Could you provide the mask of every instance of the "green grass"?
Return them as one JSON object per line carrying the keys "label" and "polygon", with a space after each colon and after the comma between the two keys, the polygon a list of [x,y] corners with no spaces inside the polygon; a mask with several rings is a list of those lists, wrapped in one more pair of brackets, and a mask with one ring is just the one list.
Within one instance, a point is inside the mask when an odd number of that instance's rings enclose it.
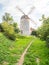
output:
{"label": "green grass", "polygon": [[46,42],[39,40],[41,39],[35,38],[34,38],[33,42],[29,49],[28,50],[26,55],[24,61],[23,65],[38,65],[37,62],[36,58],[37,59],[38,57],[39,61],[39,65],[49,65],[49,48],[46,47]]}
{"label": "green grass", "polygon": [[18,62],[18,60],[26,47],[27,47],[28,43],[31,41],[31,37],[21,37],[23,38],[19,37],[21,38],[16,38],[16,40],[14,41],[10,40],[7,38],[1,33],[0,34],[0,65],[16,65],[14,64]]}

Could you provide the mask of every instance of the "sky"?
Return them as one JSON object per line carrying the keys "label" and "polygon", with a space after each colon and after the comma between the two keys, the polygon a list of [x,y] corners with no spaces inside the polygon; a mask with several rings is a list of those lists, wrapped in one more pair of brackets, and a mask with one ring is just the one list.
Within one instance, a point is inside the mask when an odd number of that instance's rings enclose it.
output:
{"label": "sky", "polygon": [[20,24],[20,20],[22,15],[24,15],[15,7],[17,6],[22,9],[25,14],[29,14],[28,13],[32,7],[36,7],[35,8],[31,13],[32,14],[28,15],[31,19],[37,23],[37,25],[36,25],[30,21],[30,27],[35,28],[39,27],[40,26],[42,22],[38,20],[40,19],[41,19],[41,18],[43,14],[47,17],[49,16],[49,0],[0,0],[0,22],[2,22],[2,17],[5,13],[6,12],[10,13],[11,15],[12,17],[13,15],[14,21],[18,23],[19,26]]}

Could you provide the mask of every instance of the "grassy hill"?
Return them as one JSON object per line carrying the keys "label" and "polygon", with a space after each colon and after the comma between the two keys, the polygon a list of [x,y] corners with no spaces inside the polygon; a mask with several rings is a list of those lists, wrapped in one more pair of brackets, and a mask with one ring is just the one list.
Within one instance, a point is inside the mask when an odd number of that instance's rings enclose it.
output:
{"label": "grassy hill", "polygon": [[22,37],[17,39],[17,37],[15,41],[13,41],[7,38],[1,33],[0,34],[0,65],[15,65],[16,62],[17,64],[17,62],[25,48],[26,48],[28,44],[31,40],[31,37],[26,37],[22,38]]}
{"label": "grassy hill", "polygon": [[46,45],[45,41],[41,41],[40,39],[36,38],[35,39],[34,37],[33,42],[29,49],[28,49],[27,53],[25,57],[24,64],[22,65],[49,65],[49,48],[46,47]]}
{"label": "grassy hill", "polygon": [[35,37],[31,38],[33,37],[25,37],[19,36],[21,37],[17,36],[19,37],[15,39],[17,40],[13,41],[11,40],[6,37],[1,33],[0,34],[0,65],[15,65],[18,61],[25,48],[26,48],[30,41],[33,40],[33,42],[29,49],[28,50],[25,57],[23,65],[49,65],[49,48],[46,47],[46,42],[45,41],[41,41],[41,40]]}

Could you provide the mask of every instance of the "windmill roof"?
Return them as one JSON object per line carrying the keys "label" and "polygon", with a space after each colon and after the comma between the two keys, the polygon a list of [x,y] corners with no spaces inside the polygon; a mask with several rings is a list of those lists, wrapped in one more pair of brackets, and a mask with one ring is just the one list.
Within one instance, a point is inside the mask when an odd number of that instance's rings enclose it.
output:
{"label": "windmill roof", "polygon": [[28,19],[30,18],[26,15],[24,15],[21,17],[21,19],[26,18],[24,19]]}

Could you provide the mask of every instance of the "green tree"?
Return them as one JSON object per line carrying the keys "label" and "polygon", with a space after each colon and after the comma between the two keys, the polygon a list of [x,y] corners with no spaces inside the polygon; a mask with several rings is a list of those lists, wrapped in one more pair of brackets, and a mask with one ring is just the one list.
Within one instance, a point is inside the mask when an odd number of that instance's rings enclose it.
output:
{"label": "green tree", "polygon": [[7,22],[11,24],[13,20],[13,17],[9,15],[11,14],[9,13],[5,13],[5,14],[2,19],[2,20]]}
{"label": "green tree", "polygon": [[14,30],[16,33],[19,33],[20,31],[18,27],[18,24],[14,22],[13,24]]}
{"label": "green tree", "polygon": [[11,24],[10,26],[8,22],[3,22],[2,25],[3,31],[4,29],[4,34],[9,38],[13,40],[15,40],[15,36],[16,38],[14,28]]}
{"label": "green tree", "polygon": [[49,41],[49,17],[46,18],[42,17],[43,24],[42,25],[38,30],[37,33],[40,38],[44,40],[49,42],[48,39]]}

